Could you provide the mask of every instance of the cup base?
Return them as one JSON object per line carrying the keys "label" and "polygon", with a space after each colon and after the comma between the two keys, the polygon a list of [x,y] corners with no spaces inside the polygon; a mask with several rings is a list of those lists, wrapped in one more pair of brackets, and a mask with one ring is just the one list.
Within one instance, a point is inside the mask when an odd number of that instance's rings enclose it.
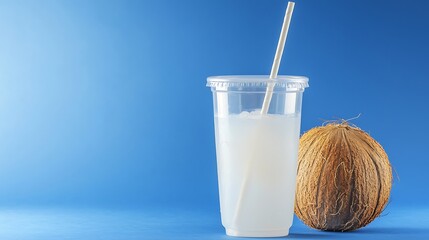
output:
{"label": "cup base", "polygon": [[239,230],[226,228],[226,233],[228,236],[239,237],[280,237],[287,236],[289,233],[289,228],[280,230],[268,231],[241,231]]}

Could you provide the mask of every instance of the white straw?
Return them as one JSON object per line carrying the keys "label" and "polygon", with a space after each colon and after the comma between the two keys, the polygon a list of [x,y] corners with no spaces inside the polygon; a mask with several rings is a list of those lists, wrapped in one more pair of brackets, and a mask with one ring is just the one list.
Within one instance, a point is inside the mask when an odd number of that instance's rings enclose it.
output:
{"label": "white straw", "polygon": [[[272,67],[270,77],[270,79],[276,79],[277,77],[278,72],[286,40],[293,11],[295,3],[293,2],[288,2],[288,3],[281,32],[278,43],[277,48]],[[261,114],[267,114],[268,110],[272,97],[273,92],[274,84],[273,82],[269,82],[267,85],[266,93],[264,99],[263,105],[261,110]]]}

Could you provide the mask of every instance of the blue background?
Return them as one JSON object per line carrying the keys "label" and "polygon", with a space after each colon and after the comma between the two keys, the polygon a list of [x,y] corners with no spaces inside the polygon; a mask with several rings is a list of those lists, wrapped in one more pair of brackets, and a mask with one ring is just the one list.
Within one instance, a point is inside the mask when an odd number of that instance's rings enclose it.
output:
{"label": "blue background", "polygon": [[[134,225],[139,229],[165,229],[164,233],[180,227],[178,216],[189,214],[189,219],[210,218],[206,226],[189,224],[191,230],[223,236],[219,218],[216,166],[211,92],[205,85],[206,77],[212,75],[245,74],[269,74],[287,2],[283,0],[185,1],[164,0],[124,1],[71,1],[0,1],[0,207],[0,221],[9,223],[9,232],[0,229],[0,236],[19,239],[31,236],[70,236],[74,219],[63,226],[51,226],[58,218],[73,219],[64,209],[80,209],[82,218],[93,216],[101,233],[107,228],[105,214],[93,213],[90,209],[122,211],[112,226],[129,217],[125,211],[144,211],[139,222],[159,221],[158,225]],[[304,75],[310,77],[310,86],[304,94],[302,122],[302,133],[328,119],[349,118],[362,114],[354,123],[368,132],[383,145],[398,176],[395,180],[388,210],[393,216],[379,219],[372,225],[383,229],[384,224],[404,217],[405,209],[420,213],[428,209],[429,193],[427,186],[428,108],[429,30],[428,1],[340,1],[297,0],[279,74]],[[423,213],[413,218],[406,214],[428,235],[429,220]],[[294,225],[312,237],[323,236],[321,232],[308,230],[297,219]],[[34,226],[22,232],[17,230],[34,215]],[[35,223],[47,216],[52,216],[52,222],[47,221],[46,228]],[[158,232],[139,232],[154,239]],[[180,214],[164,214],[167,208],[170,212],[185,211]],[[170,236],[186,236],[173,230]]]}

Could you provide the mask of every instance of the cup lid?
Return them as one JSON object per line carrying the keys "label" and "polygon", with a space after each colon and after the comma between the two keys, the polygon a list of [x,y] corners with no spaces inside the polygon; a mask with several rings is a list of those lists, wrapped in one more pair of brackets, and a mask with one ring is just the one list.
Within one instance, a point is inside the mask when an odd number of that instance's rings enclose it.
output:
{"label": "cup lid", "polygon": [[308,77],[302,76],[280,75],[275,79],[270,79],[269,75],[228,75],[224,76],[212,76],[207,78],[207,87],[250,87],[248,86],[263,87],[270,83],[274,83],[276,87],[295,89],[303,89],[308,87]]}

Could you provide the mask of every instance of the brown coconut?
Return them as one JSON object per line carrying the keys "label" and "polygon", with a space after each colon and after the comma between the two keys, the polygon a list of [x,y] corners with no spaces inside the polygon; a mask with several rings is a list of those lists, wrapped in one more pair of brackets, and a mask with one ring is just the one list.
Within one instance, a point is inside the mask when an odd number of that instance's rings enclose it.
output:
{"label": "brown coconut", "polygon": [[329,124],[325,126],[314,128],[304,134],[300,139],[295,210],[296,215],[307,225],[316,229],[331,231],[351,231],[365,226],[378,217],[388,203],[392,182],[392,169],[387,156],[381,145],[365,132],[344,122]]}

